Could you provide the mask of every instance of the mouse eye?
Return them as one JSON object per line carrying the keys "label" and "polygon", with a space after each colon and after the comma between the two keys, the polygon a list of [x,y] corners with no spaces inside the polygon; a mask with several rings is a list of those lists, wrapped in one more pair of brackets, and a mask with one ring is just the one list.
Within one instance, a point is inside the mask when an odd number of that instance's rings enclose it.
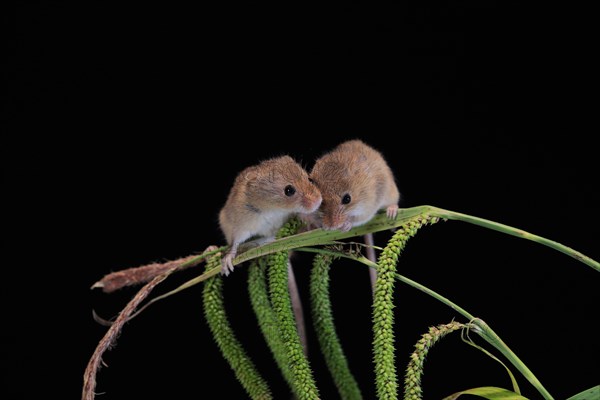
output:
{"label": "mouse eye", "polygon": [[285,195],[289,197],[295,194],[296,193],[296,189],[291,185],[287,185],[284,189],[284,191]]}
{"label": "mouse eye", "polygon": [[341,202],[343,203],[341,204],[349,204],[351,201],[351,196],[349,194],[345,194],[342,198]]}
{"label": "mouse eye", "polygon": [[309,177],[308,179],[309,181],[310,182],[314,184],[314,180],[313,179]]}

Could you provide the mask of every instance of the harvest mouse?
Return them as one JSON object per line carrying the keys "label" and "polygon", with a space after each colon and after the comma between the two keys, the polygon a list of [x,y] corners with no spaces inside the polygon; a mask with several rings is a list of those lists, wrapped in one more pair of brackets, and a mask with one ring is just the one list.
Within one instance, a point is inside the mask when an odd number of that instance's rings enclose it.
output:
{"label": "harvest mouse", "polygon": [[[396,219],[400,195],[393,173],[381,153],[358,139],[353,139],[339,144],[336,148],[317,159],[310,173],[310,177],[320,190],[323,198],[322,203],[318,212],[309,216],[310,223],[325,229],[347,231],[354,227],[366,223],[380,210],[385,208],[387,216],[392,219]],[[363,236],[367,247],[367,256],[369,260],[376,262],[374,247],[373,233],[368,233]],[[375,269],[369,269],[371,283],[374,292],[377,275]]]}
{"label": "harvest mouse", "polygon": [[309,181],[308,173],[290,156],[286,155],[265,160],[256,165],[248,167],[241,171],[236,178],[224,206],[219,212],[219,221],[220,227],[230,247],[227,253],[223,256],[221,274],[227,275],[234,270],[233,262],[240,244],[253,237],[259,237],[265,241],[272,240],[277,232],[290,217],[295,214],[309,214],[317,210],[321,203],[322,199],[320,192],[316,186]]}
{"label": "harvest mouse", "polygon": [[310,173],[310,177],[321,192],[322,202],[319,210],[316,215],[317,223],[325,229],[347,231],[353,227],[361,225],[367,222],[381,209],[386,209],[387,216],[392,219],[396,219],[400,195],[393,173],[381,153],[358,139],[354,139],[339,144],[336,148],[317,159]]}

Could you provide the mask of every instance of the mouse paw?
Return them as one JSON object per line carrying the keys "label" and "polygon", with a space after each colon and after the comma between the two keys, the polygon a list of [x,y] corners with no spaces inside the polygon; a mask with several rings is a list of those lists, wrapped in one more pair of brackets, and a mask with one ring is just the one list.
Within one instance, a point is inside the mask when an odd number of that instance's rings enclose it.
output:
{"label": "mouse paw", "polygon": [[215,245],[211,245],[207,247],[202,253],[202,254],[214,251],[218,249],[219,248]]}
{"label": "mouse paw", "polygon": [[236,254],[228,253],[222,257],[221,263],[222,265],[221,272],[220,270],[221,275],[228,276],[232,271],[233,273],[234,266],[232,261]]}
{"label": "mouse paw", "polygon": [[352,229],[353,225],[352,222],[348,221],[346,221],[340,226],[339,230],[343,232],[346,232]]}
{"label": "mouse paw", "polygon": [[396,219],[398,211],[398,205],[394,204],[387,207],[386,214],[389,219]]}

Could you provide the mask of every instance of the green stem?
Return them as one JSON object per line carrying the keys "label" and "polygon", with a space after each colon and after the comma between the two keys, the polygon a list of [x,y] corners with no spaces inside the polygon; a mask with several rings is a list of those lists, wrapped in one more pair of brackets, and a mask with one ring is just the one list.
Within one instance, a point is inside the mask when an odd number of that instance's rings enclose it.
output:
{"label": "green stem", "polygon": [[431,206],[421,206],[416,208],[422,209],[423,214],[435,216],[446,219],[463,221],[497,231],[541,244],[563,253],[591,267],[597,271],[600,271],[600,263],[594,260],[578,251],[554,241],[513,227],[489,220]]}
{"label": "green stem", "polygon": [[[474,329],[474,331],[503,354],[542,395],[546,400],[552,400],[553,398],[537,378],[531,371],[519,358],[484,321],[478,319],[456,304],[445,297],[418,283],[396,273],[396,278],[402,282],[407,284],[429,295],[448,306],[462,315],[482,330]],[[368,265],[366,257],[364,260],[358,260]]]}
{"label": "green stem", "polygon": [[473,319],[471,321],[473,325],[481,329],[472,329],[477,333],[485,340],[493,346],[505,356],[521,373],[540,393],[546,400],[554,400],[551,395],[544,387],[534,374],[529,369],[519,358],[502,340],[482,319]]}

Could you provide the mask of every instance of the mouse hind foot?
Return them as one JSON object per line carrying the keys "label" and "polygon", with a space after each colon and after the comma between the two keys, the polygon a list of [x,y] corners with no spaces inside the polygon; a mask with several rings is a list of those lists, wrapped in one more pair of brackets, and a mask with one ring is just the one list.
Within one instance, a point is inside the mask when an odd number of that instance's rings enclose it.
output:
{"label": "mouse hind foot", "polygon": [[222,267],[220,271],[221,275],[228,276],[234,269],[233,261],[237,254],[238,247],[238,243],[234,243],[230,248],[223,256],[221,260]]}

